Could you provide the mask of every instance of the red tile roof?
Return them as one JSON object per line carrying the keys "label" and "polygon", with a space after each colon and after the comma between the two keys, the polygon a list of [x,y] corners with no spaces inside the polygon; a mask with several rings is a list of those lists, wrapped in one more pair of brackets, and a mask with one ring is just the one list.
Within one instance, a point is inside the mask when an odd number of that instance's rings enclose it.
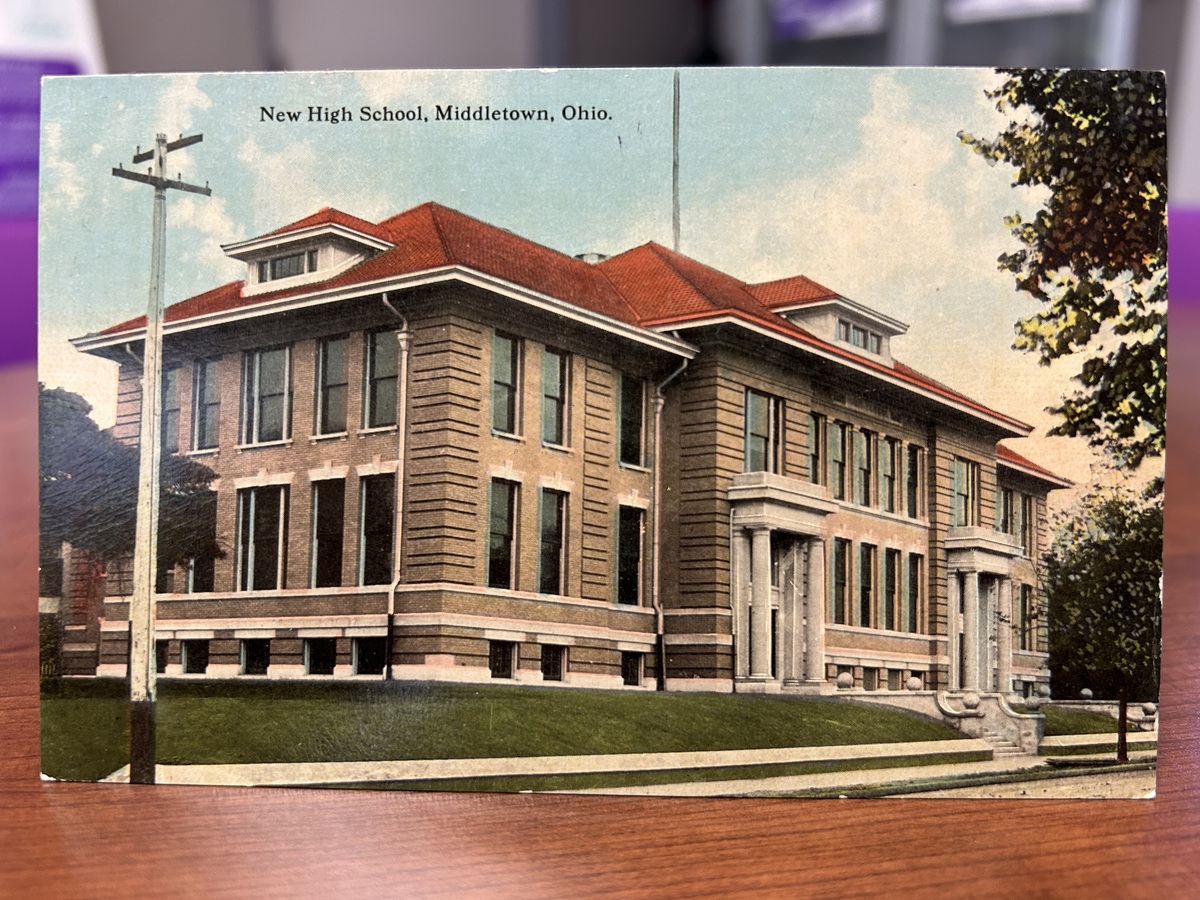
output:
{"label": "red tile roof", "polygon": [[324,207],[313,214],[267,233],[264,237],[274,237],[320,225],[337,224],[382,240],[389,240],[385,229],[376,224],[331,207]]}
{"label": "red tile roof", "polygon": [[[979,412],[1021,426],[1017,422],[896,361],[890,367],[818,338],[772,311],[773,307],[840,296],[804,276],[751,285],[651,241],[593,265],[431,201],[373,224],[328,207],[270,233],[276,235],[324,223],[336,222],[390,242],[395,246],[325,281],[243,296],[241,282],[230,283],[170,306],[165,313],[167,323],[313,292],[331,290],[449,266],[459,266],[497,278],[625,323],[646,328],[684,327],[691,322],[727,316],[929,391]],[[101,331],[107,336],[146,327],[144,315]]]}
{"label": "red tile roof", "polygon": [[997,455],[1000,462],[1007,462],[1044,476],[1056,483],[1062,483],[1071,484],[1068,480],[1033,462],[1003,444],[997,444]]}
{"label": "red tile roof", "polygon": [[761,303],[772,309],[816,302],[823,300],[840,298],[839,294],[803,275],[799,275],[777,280],[747,285],[749,290]]}

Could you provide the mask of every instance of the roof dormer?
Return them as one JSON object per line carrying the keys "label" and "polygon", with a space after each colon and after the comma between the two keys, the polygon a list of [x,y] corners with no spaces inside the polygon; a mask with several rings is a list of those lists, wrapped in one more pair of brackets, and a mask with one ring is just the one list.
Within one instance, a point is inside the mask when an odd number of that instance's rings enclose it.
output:
{"label": "roof dormer", "polygon": [[311,216],[263,236],[221,246],[226,256],[246,262],[243,296],[251,296],[327,280],[394,246],[378,226],[326,207]]}
{"label": "roof dormer", "polygon": [[777,308],[776,312],[814,335],[865,357],[875,359],[890,365],[892,361],[890,338],[906,333],[908,326],[904,323],[841,296],[817,300],[792,307]]}

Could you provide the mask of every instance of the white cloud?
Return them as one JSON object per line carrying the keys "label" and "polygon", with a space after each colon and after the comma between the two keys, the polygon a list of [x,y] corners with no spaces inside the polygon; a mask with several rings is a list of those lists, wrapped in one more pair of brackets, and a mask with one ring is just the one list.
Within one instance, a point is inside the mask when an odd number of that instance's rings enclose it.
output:
{"label": "white cloud", "polygon": [[45,171],[48,178],[47,189],[42,191],[41,198],[44,208],[52,209],[56,212],[77,210],[85,200],[87,193],[83,180],[76,163],[64,157],[62,126],[60,122],[48,122],[44,128],[43,150]]}

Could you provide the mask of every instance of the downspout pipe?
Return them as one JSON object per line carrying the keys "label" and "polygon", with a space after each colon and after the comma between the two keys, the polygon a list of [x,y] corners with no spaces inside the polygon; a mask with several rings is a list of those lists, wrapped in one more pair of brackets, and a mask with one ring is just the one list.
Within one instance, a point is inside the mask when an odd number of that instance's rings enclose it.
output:
{"label": "downspout pipe", "polygon": [[652,603],[656,618],[656,690],[666,691],[665,623],[661,595],[661,567],[662,519],[661,502],[662,418],[666,387],[683,375],[690,362],[685,358],[678,367],[657,386],[654,395],[654,461],[653,492],[654,526],[652,545]]}
{"label": "downspout pipe", "polygon": [[405,468],[406,450],[407,376],[410,336],[408,319],[392,304],[386,291],[381,298],[384,306],[400,321],[397,333],[398,350],[397,367],[397,462],[395,482],[394,533],[393,562],[394,576],[388,588],[387,603],[387,627],[385,641],[385,664],[384,677],[387,682],[393,680],[394,627],[395,619],[396,593],[401,580],[403,537],[403,518],[406,472]]}

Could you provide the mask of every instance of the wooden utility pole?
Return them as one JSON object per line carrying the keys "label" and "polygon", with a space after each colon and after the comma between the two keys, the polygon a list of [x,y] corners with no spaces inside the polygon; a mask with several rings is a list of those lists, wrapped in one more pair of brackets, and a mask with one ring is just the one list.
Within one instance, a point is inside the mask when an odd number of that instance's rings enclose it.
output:
{"label": "wooden utility pole", "polygon": [[169,188],[210,196],[208,184],[202,187],[165,177],[167,153],[199,143],[204,138],[198,134],[170,141],[162,133],[156,135],[154,150],[141,151],[139,147],[133,157],[133,164],[153,163],[145,173],[119,168],[112,169],[112,175],[154,186],[154,196],[150,279],[143,361],[138,497],[133,568],[133,590],[129,609],[130,631],[129,673],[130,697],[130,783],[155,783],[155,716],[156,674],[154,589],[156,580],[159,507],[160,497],[161,419],[162,287],[165,260],[166,216],[165,196]]}

